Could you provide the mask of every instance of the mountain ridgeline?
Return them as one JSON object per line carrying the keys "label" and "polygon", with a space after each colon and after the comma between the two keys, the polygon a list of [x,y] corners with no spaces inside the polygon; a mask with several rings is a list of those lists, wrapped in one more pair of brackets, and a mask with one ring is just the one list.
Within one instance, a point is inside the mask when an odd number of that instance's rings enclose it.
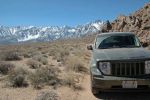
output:
{"label": "mountain ridgeline", "polygon": [[42,41],[40,42],[46,41],[50,41],[54,40],[61,39],[75,38],[80,37],[91,34],[96,33],[100,31],[101,31],[101,27],[103,26],[103,22],[99,20],[96,20],[96,21],[82,25],[79,25],[75,27],[64,26],[60,27],[56,26],[40,27],[28,26],[30,27],[20,27],[22,26],[12,27],[0,26],[0,44],[9,44],[16,43],[29,42],[33,42]]}

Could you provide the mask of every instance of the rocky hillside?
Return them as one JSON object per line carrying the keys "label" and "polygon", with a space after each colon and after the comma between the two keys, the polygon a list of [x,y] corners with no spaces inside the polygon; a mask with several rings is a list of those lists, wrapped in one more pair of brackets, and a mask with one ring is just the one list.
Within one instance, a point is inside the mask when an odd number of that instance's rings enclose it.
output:
{"label": "rocky hillside", "polygon": [[113,31],[117,31],[122,32],[122,31],[127,32],[133,32],[144,42],[150,42],[150,3],[146,4],[145,3],[144,7],[138,10],[132,14],[128,16],[122,15],[118,16],[117,19],[110,23],[109,21],[106,22],[102,30],[103,30],[103,32]]}

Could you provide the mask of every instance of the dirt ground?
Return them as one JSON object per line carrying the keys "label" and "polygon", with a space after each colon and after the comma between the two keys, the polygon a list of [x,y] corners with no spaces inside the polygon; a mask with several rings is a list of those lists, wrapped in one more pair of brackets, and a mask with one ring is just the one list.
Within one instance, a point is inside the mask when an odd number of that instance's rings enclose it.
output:
{"label": "dirt ground", "polygon": [[[5,76],[0,76],[0,100],[35,100],[38,95],[40,95],[40,93],[51,90],[53,90],[53,88],[49,86],[45,86],[43,89],[39,90],[35,89],[31,86],[23,88],[24,87],[18,88],[8,87],[7,84],[3,78]],[[60,96],[60,100],[97,100],[92,94],[90,90],[90,76],[87,74],[85,74],[81,83],[82,89],[83,90],[75,90],[67,86],[63,86],[59,87],[55,90],[59,95]],[[26,61],[27,63],[28,59],[24,59],[20,61],[11,61],[11,63],[13,63],[18,66],[15,67],[19,67],[24,66],[24,68],[29,69],[29,66],[26,66]],[[56,65],[56,67],[59,63],[55,60],[51,58],[53,57],[49,57],[48,59],[48,63],[52,65]],[[59,69],[63,70],[63,66]],[[31,68],[30,70],[32,70]]]}
{"label": "dirt ground", "polygon": [[[21,88],[12,88],[4,87],[4,84],[0,84],[0,100],[35,100],[35,98],[43,91],[47,91],[52,89],[49,87],[45,87],[44,89],[40,90],[33,89],[33,87]],[[90,90],[89,81],[90,83],[89,76],[90,75],[86,75],[84,79],[82,84],[83,86],[83,90],[79,91],[71,89],[72,88],[65,87],[61,87],[56,90],[59,93],[61,100],[97,100],[92,94]]]}

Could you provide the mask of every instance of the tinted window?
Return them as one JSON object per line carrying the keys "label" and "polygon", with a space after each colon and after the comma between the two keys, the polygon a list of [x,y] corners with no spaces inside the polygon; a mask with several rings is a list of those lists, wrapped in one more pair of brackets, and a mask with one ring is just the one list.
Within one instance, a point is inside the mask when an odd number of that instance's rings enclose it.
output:
{"label": "tinted window", "polygon": [[137,38],[133,35],[125,35],[121,36],[114,36],[106,37],[102,40],[101,41],[99,44],[98,48],[102,49],[111,48],[115,48],[130,47],[139,47],[140,45],[140,44]]}

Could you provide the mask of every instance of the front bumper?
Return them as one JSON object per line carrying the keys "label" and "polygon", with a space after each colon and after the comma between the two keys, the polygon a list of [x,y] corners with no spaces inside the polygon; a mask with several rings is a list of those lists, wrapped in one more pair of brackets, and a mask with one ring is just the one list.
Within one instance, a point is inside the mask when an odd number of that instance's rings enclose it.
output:
{"label": "front bumper", "polygon": [[[91,82],[92,80],[92,88],[93,88],[99,91],[108,92],[106,91],[110,92],[108,91],[124,92],[139,92],[137,91],[142,92],[140,91],[145,92],[143,91],[147,92],[146,91],[150,92],[150,79],[145,79],[133,78],[119,77],[107,76],[103,76],[103,78],[101,77],[93,76]],[[137,81],[137,88],[122,88],[122,82],[125,81]]]}

